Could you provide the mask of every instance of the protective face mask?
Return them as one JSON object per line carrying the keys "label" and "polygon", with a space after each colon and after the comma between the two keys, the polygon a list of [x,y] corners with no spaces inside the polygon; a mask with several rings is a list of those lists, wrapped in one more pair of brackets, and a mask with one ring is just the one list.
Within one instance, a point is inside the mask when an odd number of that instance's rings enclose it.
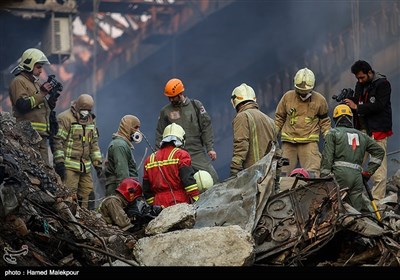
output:
{"label": "protective face mask", "polygon": [[141,142],[143,138],[143,137],[140,131],[136,131],[135,133],[131,134],[131,138],[132,142],[136,143],[137,144]]}
{"label": "protective face mask", "polygon": [[80,114],[80,119],[84,119],[83,120],[88,118],[90,112],[87,110],[82,110],[78,113]]}

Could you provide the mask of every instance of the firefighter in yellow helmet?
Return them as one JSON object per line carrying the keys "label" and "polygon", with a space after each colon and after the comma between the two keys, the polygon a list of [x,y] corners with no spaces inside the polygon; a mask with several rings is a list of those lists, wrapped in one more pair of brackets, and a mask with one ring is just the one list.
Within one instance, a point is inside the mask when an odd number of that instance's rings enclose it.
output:
{"label": "firefighter in yellow helmet", "polygon": [[320,154],[318,144],[321,133],[324,137],[331,128],[331,121],[328,115],[328,105],[324,96],[318,92],[314,90],[315,84],[315,75],[308,67],[298,70],[294,78],[294,89],[286,92],[282,97],[276,108],[275,117],[275,123],[277,130],[281,134],[282,150],[282,157],[289,159],[289,165],[281,167],[284,174],[289,175],[296,167],[299,160],[300,166],[308,171],[311,177],[318,177],[320,173]]}
{"label": "firefighter in yellow helmet", "polygon": [[[353,128],[353,114],[349,106],[342,104],[335,107],[333,114],[333,119],[335,123],[335,128],[332,128],[325,137],[325,142],[322,154],[321,165],[321,177],[327,176],[333,172],[338,183],[341,188],[349,188],[349,194],[346,198],[349,203],[357,210],[363,212],[371,212],[372,208],[363,193],[365,194],[365,189],[363,181],[363,176],[367,179],[379,168],[385,153],[383,148],[380,147],[375,140],[371,139],[368,135],[358,130]],[[371,157],[364,173],[362,167],[365,152],[369,153]]]}
{"label": "firefighter in yellow helmet", "polygon": [[195,170],[205,170],[210,173],[213,178],[214,182],[218,182],[219,178],[211,162],[217,159],[217,154],[214,148],[214,139],[211,118],[200,101],[186,97],[184,93],[185,89],[183,82],[179,79],[173,78],[166,83],[164,90],[164,94],[171,102],[162,108],[159,115],[156,131],[156,147],[159,148],[162,137],[163,131],[165,127],[172,123],[177,123],[186,131],[186,141],[185,148],[189,153],[192,159],[192,165]]}
{"label": "firefighter in yellow helmet", "polygon": [[277,134],[275,128],[274,121],[268,116],[259,110],[258,104],[256,101],[256,96],[253,88],[243,82],[232,91],[231,102],[237,113],[232,122],[233,132],[233,154],[230,166],[230,175],[234,176],[240,171],[249,167],[266,155],[269,142],[273,141],[277,142]]}
{"label": "firefighter in yellow helmet", "polygon": [[54,138],[55,144],[55,151],[54,155],[55,169],[60,176],[67,187],[77,194],[79,204],[84,208],[88,208],[89,195],[93,190],[93,182],[91,174],[92,164],[97,171],[98,177],[102,170],[102,159],[101,152],[98,145],[98,131],[96,126],[95,117],[92,111],[94,104],[93,98],[88,94],[83,94],[71,103],[71,107],[58,115],[57,118],[59,126],[58,132]]}
{"label": "firefighter in yellow helmet", "polygon": [[32,126],[38,133],[42,137],[38,149],[45,163],[49,165],[48,144],[48,138],[50,134],[50,123],[49,118],[51,110],[55,108],[57,99],[56,97],[50,97],[50,93],[53,88],[49,82],[40,83],[39,79],[43,69],[43,65],[50,63],[44,53],[38,49],[31,48],[24,51],[19,63],[11,72],[16,77],[10,82],[9,95],[12,105],[12,112],[17,121],[30,121]]}

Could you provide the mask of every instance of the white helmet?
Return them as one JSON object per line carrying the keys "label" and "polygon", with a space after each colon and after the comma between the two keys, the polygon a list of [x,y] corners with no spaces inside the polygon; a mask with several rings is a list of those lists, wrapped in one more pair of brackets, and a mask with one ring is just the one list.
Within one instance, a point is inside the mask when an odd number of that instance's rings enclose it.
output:
{"label": "white helmet", "polygon": [[194,175],[200,194],[201,193],[205,191],[214,185],[214,183],[212,177],[209,172],[208,172],[204,170],[198,170]]}
{"label": "white helmet", "polygon": [[237,105],[245,101],[256,101],[256,96],[253,88],[244,83],[242,83],[242,84],[234,89],[231,96],[231,102],[234,108],[236,108]]}
{"label": "white helmet", "polygon": [[299,70],[296,74],[294,78],[294,86],[297,93],[301,94],[305,94],[310,93],[313,89],[315,85],[315,76],[313,72],[307,68],[304,68]]}
{"label": "white helmet", "polygon": [[15,73],[16,70],[22,71],[23,70],[30,72],[33,71],[34,66],[36,63],[49,64],[51,64],[50,63],[45,55],[41,50],[35,48],[31,48],[26,50],[23,52],[20,63],[12,70],[12,73]]}
{"label": "white helmet", "polygon": [[184,140],[185,132],[183,128],[179,125],[175,123],[173,123],[165,127],[163,134],[163,138],[160,144],[160,146],[162,146],[164,142],[165,143],[173,142],[176,147],[179,147],[184,145]]}

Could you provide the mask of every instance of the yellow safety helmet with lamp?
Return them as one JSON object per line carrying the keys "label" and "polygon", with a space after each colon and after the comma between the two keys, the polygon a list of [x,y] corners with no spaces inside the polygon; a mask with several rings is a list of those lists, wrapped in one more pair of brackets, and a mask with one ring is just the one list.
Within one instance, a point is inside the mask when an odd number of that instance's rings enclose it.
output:
{"label": "yellow safety helmet with lamp", "polygon": [[353,117],[353,114],[349,106],[344,104],[340,104],[336,106],[333,113],[333,118],[338,118],[344,115],[346,115],[352,117]]}

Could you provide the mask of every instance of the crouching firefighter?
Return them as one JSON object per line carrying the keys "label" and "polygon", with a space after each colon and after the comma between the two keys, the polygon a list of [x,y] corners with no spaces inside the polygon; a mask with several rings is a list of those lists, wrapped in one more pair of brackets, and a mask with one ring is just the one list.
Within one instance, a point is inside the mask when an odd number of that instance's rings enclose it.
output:
{"label": "crouching firefighter", "polygon": [[123,230],[131,232],[135,232],[139,230],[152,219],[159,215],[163,208],[159,206],[151,206],[146,203],[142,193],[142,188],[139,182],[132,177],[128,177],[121,181],[115,191],[115,195],[106,197],[101,203],[98,210],[101,214],[105,221],[109,224],[117,225],[119,227]]}

